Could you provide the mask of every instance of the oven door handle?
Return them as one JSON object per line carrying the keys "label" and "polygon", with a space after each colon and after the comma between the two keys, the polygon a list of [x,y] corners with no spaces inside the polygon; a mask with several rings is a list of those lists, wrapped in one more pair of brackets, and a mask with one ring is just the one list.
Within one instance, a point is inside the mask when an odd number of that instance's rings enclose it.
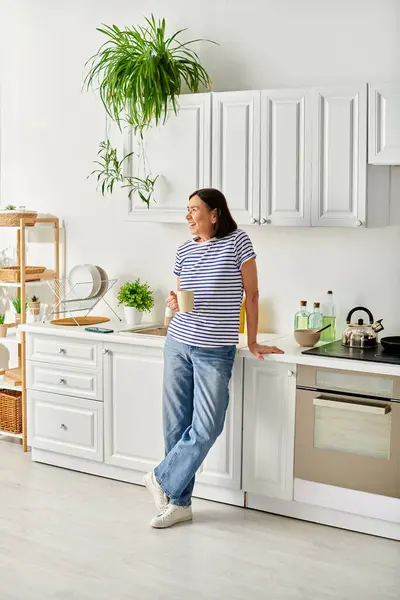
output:
{"label": "oven door handle", "polygon": [[347,410],[351,411],[367,413],[379,415],[385,415],[391,412],[391,407],[388,405],[375,405],[360,403],[344,401],[329,399],[321,397],[314,397],[313,402],[314,406],[326,407],[329,408],[337,408],[343,410]]}

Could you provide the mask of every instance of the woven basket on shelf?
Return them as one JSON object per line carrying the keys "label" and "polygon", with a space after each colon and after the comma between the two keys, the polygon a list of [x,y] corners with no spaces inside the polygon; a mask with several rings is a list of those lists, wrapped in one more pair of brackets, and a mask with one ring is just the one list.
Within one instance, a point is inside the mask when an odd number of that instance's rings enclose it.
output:
{"label": "woven basket on shelf", "polygon": [[4,389],[0,389],[0,430],[18,434],[22,432],[22,393],[19,391]]}
{"label": "woven basket on shelf", "polygon": [[[17,283],[20,282],[20,267],[16,266],[12,266],[10,267],[0,267],[0,281]],[[46,267],[40,266],[26,266],[25,268],[26,280],[29,281],[40,279],[40,275],[46,270]]]}
{"label": "woven basket on shelf", "polygon": [[20,219],[24,216],[24,221],[26,226],[31,226],[35,225],[37,217],[37,212],[31,211],[23,211],[25,212],[17,211],[0,211],[0,226],[11,227],[20,227]]}

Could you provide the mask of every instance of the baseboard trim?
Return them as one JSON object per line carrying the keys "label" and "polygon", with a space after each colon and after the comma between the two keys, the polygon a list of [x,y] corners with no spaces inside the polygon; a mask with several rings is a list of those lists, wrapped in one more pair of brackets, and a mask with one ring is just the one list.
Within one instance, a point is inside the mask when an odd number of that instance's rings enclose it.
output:
{"label": "baseboard trim", "polygon": [[[198,483],[195,487],[194,496],[199,498],[271,513],[329,526],[395,540],[400,541],[400,524],[348,513],[302,502],[277,499],[237,490],[225,489]],[[32,453],[32,460],[40,463],[133,484],[142,485],[143,472],[136,471],[113,466],[33,448]]]}
{"label": "baseboard trim", "polygon": [[[56,467],[63,468],[119,481],[143,486],[143,478],[144,472],[118,467],[97,462],[65,455],[54,453],[50,451],[32,448],[32,461],[50,465]],[[195,485],[193,496],[199,498],[237,506],[244,507],[244,491],[227,489],[199,483]]]}
{"label": "baseboard trim", "polygon": [[247,493],[246,502],[246,508],[253,509],[320,524],[395,540],[400,540],[400,525],[398,524],[367,517],[352,514],[317,506],[295,501],[289,501],[278,499],[270,498],[250,493]]}

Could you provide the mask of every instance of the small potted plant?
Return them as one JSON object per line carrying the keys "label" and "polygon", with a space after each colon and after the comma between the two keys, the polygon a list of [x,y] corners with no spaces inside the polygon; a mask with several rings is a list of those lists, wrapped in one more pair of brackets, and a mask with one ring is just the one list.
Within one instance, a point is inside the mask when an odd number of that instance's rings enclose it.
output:
{"label": "small potted plant", "polygon": [[[17,326],[21,323],[21,316],[22,304],[20,296],[12,299],[12,303],[16,314],[15,317],[15,322]],[[28,303],[26,300],[25,308],[29,307],[28,306]]]}
{"label": "small potted plant", "polygon": [[5,324],[5,316],[4,314],[0,314],[0,337],[6,337],[7,335],[7,327]]}
{"label": "small potted plant", "polygon": [[139,277],[133,282],[128,282],[121,286],[118,292],[117,298],[119,305],[124,305],[124,315],[128,325],[133,326],[140,324],[143,316],[143,312],[150,312],[154,305],[154,299],[152,291],[147,283],[141,284]]}
{"label": "small potted plant", "polygon": [[29,308],[32,315],[39,315],[40,313],[40,301],[38,297],[34,295],[33,295],[30,300],[29,303]]}

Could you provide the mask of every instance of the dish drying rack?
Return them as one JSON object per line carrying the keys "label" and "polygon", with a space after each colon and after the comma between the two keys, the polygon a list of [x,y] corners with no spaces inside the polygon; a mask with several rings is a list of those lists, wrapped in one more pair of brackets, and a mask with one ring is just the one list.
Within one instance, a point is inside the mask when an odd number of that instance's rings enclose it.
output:
{"label": "dish drying rack", "polygon": [[85,312],[85,317],[90,314],[100,301],[103,301],[120,322],[122,320],[104,297],[117,282],[117,278],[113,279],[102,279],[98,293],[87,296],[84,290],[94,283],[91,281],[85,282],[81,282],[71,285],[67,278],[56,278],[58,279],[48,280],[47,282],[55,298],[55,302],[50,313],[58,318],[61,314],[68,314],[75,322],[77,326],[81,326],[78,321],[72,313],[81,312]]}

